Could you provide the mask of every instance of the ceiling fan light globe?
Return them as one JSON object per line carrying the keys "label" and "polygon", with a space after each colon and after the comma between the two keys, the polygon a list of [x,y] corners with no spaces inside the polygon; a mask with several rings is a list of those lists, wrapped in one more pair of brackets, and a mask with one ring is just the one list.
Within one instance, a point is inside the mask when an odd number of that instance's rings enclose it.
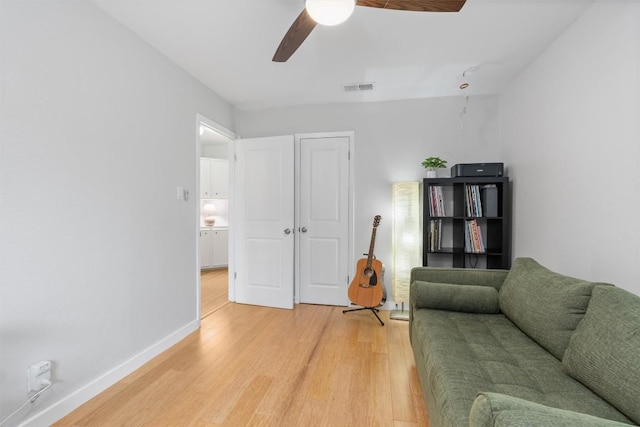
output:
{"label": "ceiling fan light globe", "polygon": [[355,8],[355,0],[306,0],[305,3],[306,10],[313,20],[322,25],[331,26],[337,25],[347,20],[353,12]]}

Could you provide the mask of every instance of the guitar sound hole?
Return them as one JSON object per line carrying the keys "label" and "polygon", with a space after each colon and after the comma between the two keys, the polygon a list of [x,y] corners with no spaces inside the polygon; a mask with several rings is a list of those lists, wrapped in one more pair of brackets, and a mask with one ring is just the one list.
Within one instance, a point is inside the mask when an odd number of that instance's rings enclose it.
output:
{"label": "guitar sound hole", "polygon": [[368,267],[363,270],[363,276],[368,279],[368,283],[363,284],[360,286],[365,287],[373,286],[377,285],[377,275],[375,271],[371,268]]}

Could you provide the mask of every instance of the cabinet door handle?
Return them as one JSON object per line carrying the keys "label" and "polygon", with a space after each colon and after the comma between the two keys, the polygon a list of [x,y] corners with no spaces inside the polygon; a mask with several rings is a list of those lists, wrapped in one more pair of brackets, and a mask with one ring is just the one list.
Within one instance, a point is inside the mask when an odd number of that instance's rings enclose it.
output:
{"label": "cabinet door handle", "polygon": [[288,235],[292,232],[291,231],[289,228],[286,228],[284,231],[285,234]]}
{"label": "cabinet door handle", "polygon": [[300,231],[303,233],[306,233],[308,231],[306,227],[302,227]]}

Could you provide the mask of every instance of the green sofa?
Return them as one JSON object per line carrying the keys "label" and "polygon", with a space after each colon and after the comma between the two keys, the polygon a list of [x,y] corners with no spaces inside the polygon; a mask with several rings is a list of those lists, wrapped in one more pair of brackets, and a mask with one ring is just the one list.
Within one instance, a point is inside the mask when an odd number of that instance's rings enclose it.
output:
{"label": "green sofa", "polygon": [[640,297],[610,284],[589,282],[561,275],[551,271],[529,258],[517,258],[510,271],[420,267],[412,269],[410,295],[410,338],[431,427],[462,426],[616,426],[640,423]]}

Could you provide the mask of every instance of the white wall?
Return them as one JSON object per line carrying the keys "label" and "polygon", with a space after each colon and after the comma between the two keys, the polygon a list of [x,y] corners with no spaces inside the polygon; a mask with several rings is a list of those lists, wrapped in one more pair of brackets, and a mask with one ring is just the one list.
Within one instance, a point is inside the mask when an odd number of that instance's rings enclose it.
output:
{"label": "white wall", "polygon": [[364,103],[301,107],[244,112],[238,112],[237,131],[244,138],[301,133],[344,131],[355,131],[355,256],[359,258],[368,251],[373,218],[377,213],[383,217],[377,232],[375,254],[386,266],[385,284],[389,300],[393,299],[391,288],[392,267],[391,226],[391,186],[394,181],[421,181],[426,174],[420,162],[431,155],[446,158],[451,166],[456,163],[502,161],[498,156],[498,146],[497,97],[471,99],[463,123],[458,119],[465,103],[461,96],[456,97],[377,103]]}
{"label": "white wall", "polygon": [[[27,400],[26,367],[44,358],[53,362],[53,387],[6,425],[14,425],[45,410],[46,414],[33,425],[45,425],[199,325],[197,304],[196,215],[196,116],[198,112],[232,130],[235,109],[90,3],[75,1],[32,2],[1,0],[2,76],[0,194],[0,271],[1,277],[0,318],[0,421]],[[176,186],[188,188],[193,196],[188,202],[176,200]]]}
{"label": "white wall", "polygon": [[604,0],[596,3],[548,49],[523,72],[500,98],[502,156],[509,164],[514,184],[514,256],[532,256],[548,267],[566,274],[592,280],[610,282],[640,294],[640,122],[640,2]]}

